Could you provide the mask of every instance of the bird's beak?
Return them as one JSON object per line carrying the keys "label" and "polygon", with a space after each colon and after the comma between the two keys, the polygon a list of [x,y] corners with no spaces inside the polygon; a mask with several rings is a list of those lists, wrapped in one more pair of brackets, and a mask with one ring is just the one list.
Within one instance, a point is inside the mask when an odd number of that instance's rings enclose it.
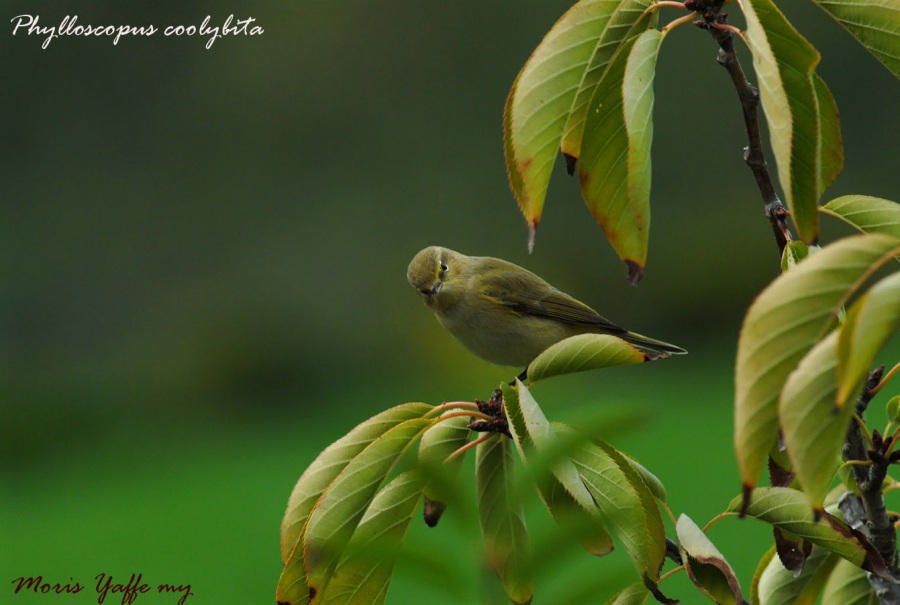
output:
{"label": "bird's beak", "polygon": [[436,281],[431,289],[427,290],[423,289],[419,291],[427,303],[433,302],[435,298],[438,294],[441,288],[442,282],[440,281]]}

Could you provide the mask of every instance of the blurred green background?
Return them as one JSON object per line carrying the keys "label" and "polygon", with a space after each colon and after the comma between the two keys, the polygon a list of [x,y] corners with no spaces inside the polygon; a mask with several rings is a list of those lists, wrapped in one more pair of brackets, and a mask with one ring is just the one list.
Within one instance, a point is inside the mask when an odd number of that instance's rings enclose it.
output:
{"label": "blurred green background", "polygon": [[[671,507],[703,524],[726,506],[739,487],[731,442],[733,358],[741,318],[753,297],[776,273],[779,259],[750,174],[740,159],[745,139],[738,104],[708,34],[687,26],[668,36],[659,62],[654,141],[653,233],[647,274],[635,289],[559,165],[532,257],[526,254],[526,229],[507,185],[502,153],[501,112],[510,85],[532,49],[567,6],[567,2],[339,2],[154,3],[89,0],[67,3],[6,1],[3,23],[20,14],[38,14],[44,27],[76,13],[83,24],[184,25],[253,16],[264,35],[220,39],[206,51],[206,37],[95,39],[58,38],[42,51],[42,37],[0,34],[3,214],[0,224],[0,481],[0,602],[10,602],[10,582],[23,574],[88,585],[71,603],[94,602],[92,577],[103,572],[123,581],[136,572],[147,581],[192,584],[190,603],[271,603],[280,569],[278,526],[292,485],[317,452],[372,413],[401,402],[485,398],[511,370],[484,365],[444,333],[405,282],[406,264],[418,249],[433,243],[525,264],[623,326],[685,346],[691,355],[657,364],[562,378],[534,391],[548,415],[558,420],[635,411],[639,416],[608,438],[654,471],[669,487]],[[826,196],[855,193],[897,198],[898,82],[830,19],[807,2],[782,7],[824,56],[820,68],[840,107],[847,158],[844,173]],[[481,562],[476,518],[454,511],[435,531],[414,524],[409,547],[456,579],[445,587],[417,563],[402,564],[388,602],[504,602]],[[633,574],[622,553],[597,561],[575,549],[541,574],[536,602],[600,602]],[[712,535],[740,572],[745,588],[770,537],[767,529],[751,522],[726,521]],[[701,601],[681,577],[663,587],[686,603]],[[537,506],[528,519],[539,539],[554,530]],[[826,217],[823,243],[850,232]],[[13,603],[46,603],[47,596],[17,595]],[[138,597],[144,603],[175,602],[155,593]]]}

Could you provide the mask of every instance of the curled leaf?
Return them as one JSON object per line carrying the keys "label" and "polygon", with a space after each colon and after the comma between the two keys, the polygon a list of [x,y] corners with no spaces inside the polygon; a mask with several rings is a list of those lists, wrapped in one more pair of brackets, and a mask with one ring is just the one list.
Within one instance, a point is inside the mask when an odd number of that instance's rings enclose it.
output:
{"label": "curled leaf", "polygon": [[678,541],[686,556],[684,563],[692,582],[713,601],[721,605],[742,605],[743,598],[738,580],[733,570],[721,553],[697,525],[683,513],[678,519],[676,526]]}

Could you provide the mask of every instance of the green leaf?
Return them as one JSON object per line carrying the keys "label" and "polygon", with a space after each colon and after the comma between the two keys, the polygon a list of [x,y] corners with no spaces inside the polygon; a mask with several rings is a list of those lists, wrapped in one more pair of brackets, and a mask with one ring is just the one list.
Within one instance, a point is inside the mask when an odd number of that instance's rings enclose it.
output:
{"label": "green leaf", "polygon": [[697,525],[683,513],[677,520],[676,531],[679,543],[685,555],[684,561],[687,572],[693,583],[714,602],[723,605],[742,605],[744,601],[738,580],[733,570],[721,553]]}
{"label": "green leaf", "polygon": [[375,496],[353,535],[347,547],[347,553],[338,564],[333,578],[327,585],[322,603],[328,605],[381,605],[386,596],[397,554],[422,497],[426,482],[419,472],[409,471],[396,477]]}
{"label": "green leaf", "polygon": [[652,0],[610,0],[609,4],[613,9],[602,36],[597,41],[593,55],[582,79],[570,113],[566,123],[561,148],[564,154],[575,158],[580,157],[585,120],[591,99],[602,77],[623,41],[637,35],[656,21],[655,14],[649,21],[640,18],[652,4]]}
{"label": "green leaf", "polygon": [[838,466],[842,445],[845,439],[854,406],[844,406],[843,410],[835,407],[837,384],[835,371],[838,331],[833,331],[829,336],[821,341],[807,354],[788,378],[781,395],[778,410],[784,443],[793,465],[793,469],[811,505],[817,509],[822,509],[825,497]]}
{"label": "green leaf", "polygon": [[[844,154],[839,115],[839,111],[832,95],[824,80],[814,71],[811,75],[816,102],[819,138],[817,142],[817,148],[818,154],[816,167],[818,177],[816,203],[820,200],[825,191],[834,181],[843,169],[844,163]],[[814,210],[818,212],[818,205]]]}
{"label": "green leaf", "polygon": [[551,377],[607,367],[640,363],[648,360],[647,356],[632,345],[615,336],[599,334],[582,334],[567,338],[550,346],[531,362],[527,369],[528,380],[532,383]]}
{"label": "green leaf", "polygon": [[341,555],[361,519],[398,459],[435,419],[413,418],[393,427],[375,440],[354,458],[350,462],[324,492],[310,515],[305,530],[305,541],[303,545],[303,557],[312,604],[317,603],[332,576]]}
{"label": "green leaf", "polygon": [[667,498],[667,492],[661,480],[652,473],[636,460],[627,454],[621,453],[625,459],[640,476],[650,490],[654,497],[662,502],[666,502]]}
{"label": "green leaf", "polygon": [[792,241],[787,243],[783,251],[782,258],[782,272],[786,272],[791,268],[797,265],[802,260],[809,255],[809,248],[803,241]]}
{"label": "green leaf", "polygon": [[[745,514],[803,538],[834,553],[856,565],[880,575],[888,574],[883,562],[871,546],[862,544],[852,530],[842,521],[824,511],[816,516],[802,492],[789,488],[760,487],[753,490],[752,497]],[[743,503],[742,496],[738,496],[728,505],[729,512],[740,512]]]}
{"label": "green leaf", "polygon": [[768,605],[814,605],[822,591],[824,584],[835,565],[841,559],[837,556],[822,548],[814,548],[801,573],[797,576],[785,568],[777,557],[772,558],[761,575],[759,582],[759,602]]}
{"label": "green leaf", "polygon": [[643,605],[647,600],[650,595],[650,593],[642,583],[635,583],[627,587],[618,593],[610,600],[605,605]]}
{"label": "green leaf", "polygon": [[476,447],[476,473],[477,493],[481,525],[484,536],[484,542],[488,560],[500,579],[510,599],[515,603],[529,603],[533,595],[533,585],[528,544],[528,536],[521,503],[515,496],[513,473],[514,461],[511,440],[499,434]]}
{"label": "green leaf", "polygon": [[406,403],[386,410],[360,424],[343,437],[326,448],[304,472],[293,489],[281,527],[282,562],[286,563],[277,588],[277,601],[284,603],[306,603],[309,598],[303,557],[302,534],[310,513],[324,491],[352,459],[376,439],[392,428],[410,419],[422,417],[431,410],[432,406],[422,403]]}
{"label": "green leaf", "polygon": [[839,560],[832,571],[824,588],[821,605],[877,605],[878,601],[864,571],[858,567],[844,560]]}
{"label": "green leaf", "polygon": [[541,216],[548,185],[558,150],[565,136],[567,143],[562,150],[574,157],[579,155],[581,126],[590,96],[613,54],[633,23],[650,4],[650,0],[581,0],[566,12],[550,30],[523,67],[511,89],[504,112],[506,162],[512,188],[531,231],[530,246]]}
{"label": "green leaf", "polygon": [[650,150],[652,139],[653,85],[657,58],[663,35],[655,29],[649,29],[623,43],[600,82],[590,102],[585,122],[579,172],[582,194],[590,210],[602,228],[619,257],[627,264],[631,283],[640,282],[646,262],[649,236],[651,163]]}
{"label": "green leaf", "polygon": [[820,208],[821,212],[840,218],[860,231],[868,233],[883,233],[900,239],[900,204],[891,200],[861,195],[847,195],[832,200]]}
{"label": "green leaf", "polygon": [[762,605],[759,596],[759,584],[763,574],[772,560],[776,555],[776,547],[773,545],[763,556],[758,564],[753,577],[751,587],[751,594],[750,601],[751,605]]}
{"label": "green leaf", "polygon": [[574,536],[582,547],[590,553],[599,556],[607,554],[613,550],[611,538],[604,526],[593,498],[583,483],[568,455],[569,449],[578,444],[577,437],[572,439],[572,431],[560,439],[556,432],[560,427],[550,424],[525,385],[517,381],[516,390],[504,395],[504,402],[512,433],[522,457],[528,464],[527,470],[533,477],[543,503],[565,533]]}
{"label": "green leaf", "polygon": [[895,332],[900,324],[900,271],[882,279],[854,303],[841,330],[838,345],[837,378],[839,386],[837,394],[837,406],[843,406],[865,379],[880,349]]}
{"label": "green leaf", "polygon": [[[454,482],[465,456],[460,455],[448,461],[449,456],[469,441],[471,432],[468,428],[469,418],[459,416],[448,419],[438,418],[437,423],[424,432],[419,445],[418,458],[423,472],[428,479],[424,492],[425,500],[425,509],[424,516],[426,524],[432,528],[436,525],[447,505],[454,497]],[[451,410],[441,415],[457,414],[459,410]]]}
{"label": "green leaf", "polygon": [[584,483],[598,505],[608,529],[619,539],[636,569],[644,575],[645,579],[655,585],[665,554],[665,535],[661,517],[653,495],[641,477],[620,453],[606,443],[588,443],[572,452],[572,458]]}
{"label": "green leaf", "polygon": [[786,379],[809,349],[824,336],[840,308],[866,278],[900,251],[900,242],[884,235],[863,235],[843,239],[810,256],[793,269],[780,275],[754,302],[745,318],[739,339],[736,368],[735,425],[735,442],[738,461],[746,491],[754,486],[771,450],[776,443],[778,427],[777,401]]}
{"label": "green leaf", "polygon": [[743,0],[742,6],[747,22],[747,37],[759,83],[763,108],[767,119],[780,182],[795,224],[803,242],[813,243],[817,241],[819,228],[817,205],[824,188],[834,180],[843,165],[837,109],[824,81],[813,73],[820,59],[818,52],[799,34],[770,0]]}
{"label": "green leaf", "polygon": [[813,0],[822,8],[839,22],[843,26],[871,53],[897,77],[900,79],[900,6],[891,0]]}
{"label": "green leaf", "polygon": [[895,424],[900,423],[900,394],[891,398],[886,405],[887,419]]}

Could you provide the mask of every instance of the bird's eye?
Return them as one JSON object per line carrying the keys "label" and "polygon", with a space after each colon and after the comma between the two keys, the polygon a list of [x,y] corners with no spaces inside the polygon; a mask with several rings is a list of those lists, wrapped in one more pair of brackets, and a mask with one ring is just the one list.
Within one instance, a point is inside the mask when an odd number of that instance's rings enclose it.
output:
{"label": "bird's eye", "polygon": [[444,273],[448,272],[448,266],[444,263],[443,262],[440,264],[441,272]]}

